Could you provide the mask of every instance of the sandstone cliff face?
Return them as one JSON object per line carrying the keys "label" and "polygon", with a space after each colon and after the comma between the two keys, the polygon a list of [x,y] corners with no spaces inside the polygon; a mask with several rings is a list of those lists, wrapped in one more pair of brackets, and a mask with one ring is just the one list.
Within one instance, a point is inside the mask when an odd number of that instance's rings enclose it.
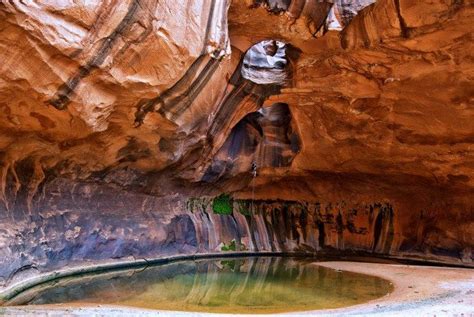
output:
{"label": "sandstone cliff face", "polygon": [[[248,0],[170,1],[5,1],[0,1],[0,199],[0,285],[5,286],[28,275],[72,265],[130,257],[155,257],[167,254],[215,251],[233,239],[250,250],[318,250],[329,247],[344,250],[362,250],[382,254],[417,256],[451,262],[471,263],[474,240],[474,130],[472,37],[474,9],[472,1],[423,1],[395,0],[362,1],[252,1]],[[256,198],[250,215],[239,214],[237,201],[232,216],[214,215],[211,206],[212,197],[229,192],[236,199]],[[257,178],[251,176],[252,163],[257,163]],[[190,199],[200,206],[188,209]]]}

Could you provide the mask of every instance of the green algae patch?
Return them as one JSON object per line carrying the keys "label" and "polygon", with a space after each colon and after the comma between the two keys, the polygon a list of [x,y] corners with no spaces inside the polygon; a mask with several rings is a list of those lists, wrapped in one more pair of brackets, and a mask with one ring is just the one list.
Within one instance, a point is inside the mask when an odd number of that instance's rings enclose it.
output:
{"label": "green algae patch", "polygon": [[224,215],[231,215],[233,211],[233,202],[229,194],[222,194],[221,195],[213,199],[212,206],[213,212],[217,214]]}

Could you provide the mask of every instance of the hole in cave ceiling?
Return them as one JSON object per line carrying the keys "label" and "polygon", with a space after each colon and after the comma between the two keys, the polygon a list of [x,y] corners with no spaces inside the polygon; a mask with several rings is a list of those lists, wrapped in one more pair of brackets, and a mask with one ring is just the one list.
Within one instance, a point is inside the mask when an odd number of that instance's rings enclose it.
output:
{"label": "hole in cave ceiling", "polygon": [[287,54],[287,45],[286,43],[274,40],[264,40],[252,46],[245,54],[241,71],[243,77],[257,84],[277,84],[282,85],[286,83],[288,79],[289,68]]}

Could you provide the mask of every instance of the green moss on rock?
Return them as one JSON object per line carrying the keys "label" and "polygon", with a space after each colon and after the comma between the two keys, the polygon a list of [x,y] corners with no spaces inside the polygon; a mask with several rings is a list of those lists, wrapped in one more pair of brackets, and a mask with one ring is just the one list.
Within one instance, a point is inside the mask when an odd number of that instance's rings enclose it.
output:
{"label": "green moss on rock", "polygon": [[238,212],[245,216],[250,216],[251,214],[251,202],[247,200],[238,200],[237,202],[238,208]]}
{"label": "green moss on rock", "polygon": [[233,203],[231,198],[230,195],[226,194],[221,194],[220,196],[216,197],[213,201],[212,206],[214,213],[222,215],[228,215],[232,214],[233,208]]}
{"label": "green moss on rock", "polygon": [[235,239],[233,239],[228,246],[224,243],[225,244],[221,247],[221,251],[236,251],[237,248]]}

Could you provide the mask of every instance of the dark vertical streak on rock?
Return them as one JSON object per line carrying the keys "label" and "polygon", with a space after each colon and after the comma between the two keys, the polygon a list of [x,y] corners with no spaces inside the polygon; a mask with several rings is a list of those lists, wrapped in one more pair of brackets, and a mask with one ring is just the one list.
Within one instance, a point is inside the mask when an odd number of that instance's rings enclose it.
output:
{"label": "dark vertical streak on rock", "polygon": [[291,228],[291,232],[292,240],[295,240],[298,245],[300,241],[299,239],[300,237],[298,230],[297,230],[299,225],[298,220],[295,214],[294,210],[290,209],[289,212],[290,215],[289,222]]}
{"label": "dark vertical streak on rock", "polygon": [[[231,221],[234,229],[234,234],[236,235],[236,239],[235,240],[240,244],[240,242],[244,234],[243,230],[240,227],[234,215],[234,213],[233,212],[230,216]],[[241,245],[239,245],[240,248]]]}
{"label": "dark vertical streak on rock", "polygon": [[284,249],[284,245],[285,241],[283,240],[284,234],[284,219],[282,219],[282,213],[280,208],[276,207],[273,211],[272,216],[272,220],[274,229],[276,232],[276,241],[278,244],[280,250]]}
{"label": "dark vertical streak on rock", "polygon": [[340,211],[336,217],[336,221],[337,239],[337,247],[340,249],[342,249],[343,243],[343,234],[344,228],[343,219],[341,214]]}
{"label": "dark vertical streak on rock", "polygon": [[325,245],[325,232],[324,223],[319,220],[317,220],[316,225],[317,223],[318,231],[318,244],[320,248],[323,248]]}
{"label": "dark vertical streak on rock", "polygon": [[[210,57],[206,55],[200,55],[193,63],[183,76],[171,87],[155,98],[143,100],[139,102],[135,116],[135,124],[138,126],[142,124],[146,114],[152,111],[156,111],[171,120],[175,120],[186,110],[187,110],[194,100],[200,93],[215,72],[220,62],[219,60]],[[199,70],[206,59],[209,59],[200,72]],[[157,104],[161,104],[160,108],[156,109]]]}
{"label": "dark vertical streak on rock", "polygon": [[377,247],[381,238],[382,229],[383,223],[383,213],[380,209],[375,220],[374,229],[373,248],[372,252],[373,251],[374,253],[377,249]]}
{"label": "dark vertical streak on rock", "polygon": [[394,237],[394,217],[393,210],[392,206],[389,205],[385,208],[387,208],[388,216],[388,225],[385,244],[383,249],[383,253],[386,254],[390,254],[390,252]]}
{"label": "dark vertical streak on rock", "polygon": [[380,253],[389,254],[394,237],[394,229],[393,210],[392,206],[388,204],[384,205],[377,204],[374,206],[378,208],[378,213],[374,225],[374,230],[373,245],[372,252],[376,252]]}
{"label": "dark vertical streak on rock", "polygon": [[207,134],[209,140],[212,140],[214,136],[220,133],[238,107],[245,98],[250,98],[255,105],[255,110],[259,109],[262,106],[265,99],[274,94],[278,93],[279,89],[279,86],[271,85],[259,85],[243,79],[222,102]]}
{"label": "dark vertical streak on rock", "polygon": [[304,7],[306,3],[306,0],[292,0],[290,5],[287,11],[288,16],[293,19],[298,19],[301,15]]}
{"label": "dark vertical streak on rock", "polygon": [[135,122],[138,126],[142,123],[147,113],[153,111],[156,105],[160,103],[164,104],[166,99],[171,97],[178,91],[185,89],[190,83],[193,77],[197,72],[199,68],[205,59],[205,55],[202,55],[197,58],[183,76],[170,88],[166,90],[160,95],[152,99],[148,99],[142,100],[138,103],[137,107],[137,111],[135,115]]}
{"label": "dark vertical streak on rock", "polygon": [[303,237],[302,236],[303,241],[305,241],[307,240],[307,236],[306,227],[308,223],[308,213],[306,209],[302,209],[300,212],[299,218],[299,222],[302,229],[302,233]]}
{"label": "dark vertical streak on rock", "polygon": [[172,120],[177,119],[191,104],[200,93],[205,86],[208,82],[216,70],[220,62],[217,59],[211,58],[197,77],[189,86],[186,90],[177,97],[173,98],[168,102],[164,100],[162,107],[157,111],[161,114],[167,117]]}
{"label": "dark vertical streak on rock", "polygon": [[313,36],[316,36],[319,31],[324,27],[331,8],[333,4],[329,3],[318,3],[317,7],[313,9],[309,15],[311,22],[314,26],[314,30]]}
{"label": "dark vertical streak on rock", "polygon": [[248,225],[249,229],[249,235],[254,248],[253,252],[254,251],[258,251],[258,246],[254,235],[254,231],[255,227],[253,224],[253,217],[251,216],[245,216],[245,219]]}
{"label": "dark vertical streak on rock", "polygon": [[119,36],[126,32],[131,25],[133,24],[137,10],[140,7],[139,0],[133,0],[129,6],[127,13],[120,23],[108,37],[104,40],[95,54],[85,65],[80,67],[77,73],[65,83],[59,87],[55,97],[49,101],[51,105],[60,110],[66,108],[70,101],[70,97],[82,79],[88,76],[92,70],[100,66],[108,55]]}
{"label": "dark vertical streak on rock", "polygon": [[403,38],[408,38],[409,36],[409,29],[401,13],[401,11],[400,0],[394,0],[394,3],[399,21],[400,25],[401,35]]}
{"label": "dark vertical streak on rock", "polygon": [[272,215],[274,211],[273,208],[272,208],[269,215],[267,214],[263,214],[263,218],[266,230],[268,237],[268,241],[270,242],[270,246],[272,251],[276,251],[277,249],[275,246],[275,236],[273,226],[271,219],[272,219],[271,215]]}
{"label": "dark vertical streak on rock", "polygon": [[234,88],[224,100],[215,117],[209,129],[208,135],[209,139],[213,139],[217,132],[221,130],[222,126],[225,124],[225,120],[229,118],[229,117],[235,110],[240,103],[247,95],[245,91],[245,83],[244,83]]}
{"label": "dark vertical streak on rock", "polygon": [[288,209],[288,205],[286,204],[285,203],[282,207],[282,213],[285,220],[285,235],[287,239],[291,240],[293,239],[292,234],[292,232],[291,223],[287,220],[290,219],[290,213]]}

